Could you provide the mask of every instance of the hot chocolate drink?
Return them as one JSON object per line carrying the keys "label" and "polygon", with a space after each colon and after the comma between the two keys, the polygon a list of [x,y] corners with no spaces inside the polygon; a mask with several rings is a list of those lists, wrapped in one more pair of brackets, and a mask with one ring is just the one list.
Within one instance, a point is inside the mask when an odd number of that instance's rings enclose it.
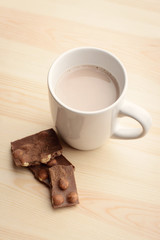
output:
{"label": "hot chocolate drink", "polygon": [[119,95],[119,89],[118,84],[114,76],[109,72],[103,68],[92,65],[80,65],[82,66],[77,66],[70,69],[61,75],[56,84],[55,92],[57,96],[60,100],[62,102],[69,107],[77,110],[84,111],[95,111],[100,110],[106,108],[112,104],[118,99]]}

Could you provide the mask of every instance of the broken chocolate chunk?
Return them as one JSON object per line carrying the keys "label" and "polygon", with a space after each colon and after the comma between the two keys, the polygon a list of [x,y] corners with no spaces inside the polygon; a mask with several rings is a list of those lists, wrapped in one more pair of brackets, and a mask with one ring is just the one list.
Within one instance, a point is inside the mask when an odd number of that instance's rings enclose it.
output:
{"label": "broken chocolate chunk", "polygon": [[47,164],[50,160],[56,158],[54,157],[60,156],[62,152],[62,148],[60,144],[57,136],[55,131],[53,129],[49,129],[38,133],[21,139],[13,142],[11,144],[11,149],[14,161],[16,166],[22,166],[27,167],[33,165],[38,165],[41,163]]}
{"label": "broken chocolate chunk", "polygon": [[[53,208],[67,207],[70,206],[75,205],[79,203],[77,190],[74,175],[74,170],[72,166],[71,165],[67,166],[61,165],[56,165],[50,168],[49,169],[49,174],[51,186],[51,199]],[[61,184],[62,182],[62,186]]]}
{"label": "broken chocolate chunk", "polygon": [[33,166],[29,166],[29,168],[34,175],[36,179],[37,179],[45,184],[49,187],[50,187],[49,176],[48,178],[49,172],[49,167],[51,166],[58,165],[71,165],[74,169],[75,167],[62,155],[57,157],[56,158],[51,160],[50,162],[52,162],[52,165],[50,164],[42,164]]}

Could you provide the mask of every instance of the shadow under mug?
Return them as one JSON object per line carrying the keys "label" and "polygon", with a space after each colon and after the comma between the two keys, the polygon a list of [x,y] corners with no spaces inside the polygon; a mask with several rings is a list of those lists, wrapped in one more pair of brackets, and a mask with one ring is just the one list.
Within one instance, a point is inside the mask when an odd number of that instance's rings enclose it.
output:
{"label": "shadow under mug", "polygon": [[[142,108],[134,104],[129,102],[124,99],[127,87],[127,74],[123,65],[119,60],[119,59],[112,54],[102,49],[90,47],[80,47],[68,51],[59,56],[54,62],[51,67],[48,74],[48,84],[50,108],[54,124],[58,132],[65,142],[76,149],[83,150],[89,150],[97,148],[104,144],[108,138],[129,139],[134,139],[142,137],[147,133],[151,125],[151,118],[148,112],[147,112]],[[114,103],[108,107],[97,111],[79,111],[71,108],[64,103],[56,96],[55,91],[56,84],[61,75],[69,69],[75,66],[79,66],[80,65],[93,65],[101,67],[110,72],[116,79],[118,83],[120,92],[119,98]],[[118,123],[117,118],[123,116],[127,116],[136,120],[140,124],[139,128],[128,129],[122,128]]]}

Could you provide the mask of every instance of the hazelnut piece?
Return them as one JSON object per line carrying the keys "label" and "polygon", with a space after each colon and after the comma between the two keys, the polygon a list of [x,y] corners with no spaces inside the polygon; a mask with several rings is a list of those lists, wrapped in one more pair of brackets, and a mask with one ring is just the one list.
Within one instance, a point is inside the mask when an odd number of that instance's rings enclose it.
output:
{"label": "hazelnut piece", "polygon": [[41,157],[43,157],[41,159],[41,163],[44,163],[45,164],[50,161],[51,157],[51,154],[50,154],[43,156],[43,153]]}
{"label": "hazelnut piece", "polygon": [[67,197],[68,202],[70,203],[74,203],[78,200],[78,196],[76,192],[70,192]]}
{"label": "hazelnut piece", "polygon": [[48,168],[49,167],[51,167],[57,164],[57,160],[55,159],[53,159],[51,160],[47,163]]}
{"label": "hazelnut piece", "polygon": [[48,175],[47,170],[43,169],[40,169],[39,174],[38,172],[39,177],[39,180],[42,181],[47,179],[48,177]]}
{"label": "hazelnut piece", "polygon": [[17,149],[13,152],[14,158],[22,158],[22,157],[24,153],[24,151],[20,149]]}
{"label": "hazelnut piece", "polygon": [[34,144],[25,144],[21,147],[23,148],[21,149],[28,150],[32,149],[33,145]]}
{"label": "hazelnut piece", "polygon": [[59,188],[63,190],[66,190],[68,188],[69,184],[68,180],[64,178],[60,178],[59,183]]}
{"label": "hazelnut piece", "polygon": [[24,167],[28,167],[29,165],[29,163],[28,162],[24,162],[23,165]]}
{"label": "hazelnut piece", "polygon": [[52,199],[53,199],[53,204],[56,206],[61,205],[64,201],[64,199],[62,195],[58,194],[56,195],[54,195]]}
{"label": "hazelnut piece", "polygon": [[62,150],[58,150],[60,151],[57,151],[56,156],[61,156],[62,154]]}

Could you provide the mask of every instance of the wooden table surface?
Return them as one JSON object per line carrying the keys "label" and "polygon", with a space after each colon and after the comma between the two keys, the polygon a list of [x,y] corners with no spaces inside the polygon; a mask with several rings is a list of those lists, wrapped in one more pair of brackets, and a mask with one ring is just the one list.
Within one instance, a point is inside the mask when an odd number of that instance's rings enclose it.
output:
{"label": "wooden table surface", "polygon": [[[0,240],[51,240],[55,239],[80,240],[160,240],[160,234],[160,106],[160,67],[159,63],[160,57],[160,0],[97,0],[93,1],[55,0],[0,0],[0,128]],[[136,140],[110,140],[100,148],[93,151],[79,151],[66,146],[63,142],[64,154],[76,167],[75,175],[81,204],[75,207],[54,210],[51,206],[49,190],[35,179],[27,169],[14,167],[10,152],[10,142],[53,126],[48,103],[47,81],[47,73],[52,61],[63,52],[71,48],[80,46],[92,46],[106,49],[117,55],[124,64],[128,72],[129,84],[126,99],[139,105],[149,111],[153,119],[153,126],[146,137]],[[135,126],[135,122],[125,118],[120,121],[127,126]]]}

